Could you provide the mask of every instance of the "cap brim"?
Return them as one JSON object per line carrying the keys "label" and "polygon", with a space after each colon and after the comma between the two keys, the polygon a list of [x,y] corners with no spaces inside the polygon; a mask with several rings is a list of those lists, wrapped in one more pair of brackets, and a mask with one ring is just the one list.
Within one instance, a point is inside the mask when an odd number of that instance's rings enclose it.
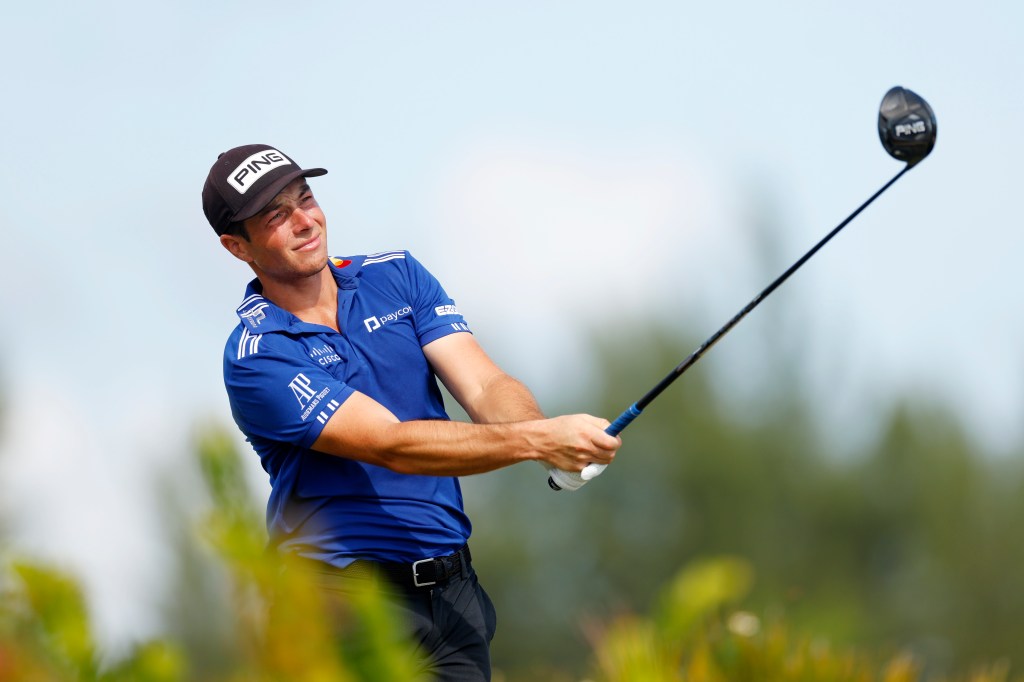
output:
{"label": "cap brim", "polygon": [[231,222],[240,222],[257,215],[290,183],[298,177],[313,177],[325,175],[329,171],[321,168],[295,170],[279,178],[259,191],[231,217]]}

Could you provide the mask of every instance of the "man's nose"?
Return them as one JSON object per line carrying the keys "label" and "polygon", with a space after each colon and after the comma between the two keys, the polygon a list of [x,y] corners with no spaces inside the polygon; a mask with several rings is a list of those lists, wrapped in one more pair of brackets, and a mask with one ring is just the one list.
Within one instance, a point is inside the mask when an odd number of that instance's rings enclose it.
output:
{"label": "man's nose", "polygon": [[292,221],[294,228],[298,231],[304,230],[315,225],[316,222],[309,213],[301,208],[296,208],[293,212],[293,219]]}

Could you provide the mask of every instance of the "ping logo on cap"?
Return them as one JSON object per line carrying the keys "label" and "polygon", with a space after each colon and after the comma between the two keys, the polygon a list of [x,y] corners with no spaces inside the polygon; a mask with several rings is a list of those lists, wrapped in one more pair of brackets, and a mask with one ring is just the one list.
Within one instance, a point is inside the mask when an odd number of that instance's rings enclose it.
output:
{"label": "ping logo on cap", "polygon": [[266,149],[248,157],[234,169],[228,178],[228,183],[240,193],[244,195],[248,189],[260,179],[266,172],[283,165],[292,165],[291,161],[280,152],[275,149]]}

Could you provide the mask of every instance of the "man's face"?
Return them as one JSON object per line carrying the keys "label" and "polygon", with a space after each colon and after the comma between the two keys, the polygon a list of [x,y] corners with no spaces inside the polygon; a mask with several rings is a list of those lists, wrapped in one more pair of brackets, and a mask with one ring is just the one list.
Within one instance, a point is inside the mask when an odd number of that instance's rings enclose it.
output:
{"label": "man's face", "polygon": [[250,237],[248,241],[238,236],[226,235],[221,237],[222,244],[238,258],[250,264],[261,280],[291,281],[311,276],[320,272],[327,265],[326,220],[309,187],[305,178],[297,178],[283,189],[261,212],[244,223]]}

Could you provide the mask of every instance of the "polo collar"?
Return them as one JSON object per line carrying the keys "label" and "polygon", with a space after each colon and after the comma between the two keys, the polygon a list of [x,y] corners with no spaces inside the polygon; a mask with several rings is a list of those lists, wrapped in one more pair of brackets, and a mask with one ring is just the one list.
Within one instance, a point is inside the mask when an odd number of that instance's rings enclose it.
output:
{"label": "polo collar", "polygon": [[[304,322],[291,313],[281,308],[262,295],[262,285],[256,277],[248,284],[243,301],[235,310],[242,324],[253,334],[281,331],[294,332],[307,331],[312,326]],[[363,256],[346,258],[329,258],[328,264],[339,290],[352,290],[357,288]]]}

